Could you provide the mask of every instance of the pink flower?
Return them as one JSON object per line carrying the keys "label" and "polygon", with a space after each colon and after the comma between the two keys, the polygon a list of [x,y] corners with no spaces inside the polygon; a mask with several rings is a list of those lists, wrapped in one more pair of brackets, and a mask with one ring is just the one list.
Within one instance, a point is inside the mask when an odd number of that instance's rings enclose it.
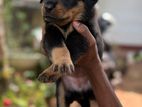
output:
{"label": "pink flower", "polygon": [[10,107],[12,105],[12,101],[10,99],[6,98],[3,100],[3,106],[6,107]]}

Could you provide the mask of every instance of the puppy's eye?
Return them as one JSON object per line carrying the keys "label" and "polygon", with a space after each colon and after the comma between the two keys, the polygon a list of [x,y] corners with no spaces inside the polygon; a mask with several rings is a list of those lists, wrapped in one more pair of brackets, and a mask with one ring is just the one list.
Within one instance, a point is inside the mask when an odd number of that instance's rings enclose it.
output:
{"label": "puppy's eye", "polygon": [[63,4],[66,8],[71,8],[75,6],[75,4],[76,6],[78,1],[76,0],[61,0]]}

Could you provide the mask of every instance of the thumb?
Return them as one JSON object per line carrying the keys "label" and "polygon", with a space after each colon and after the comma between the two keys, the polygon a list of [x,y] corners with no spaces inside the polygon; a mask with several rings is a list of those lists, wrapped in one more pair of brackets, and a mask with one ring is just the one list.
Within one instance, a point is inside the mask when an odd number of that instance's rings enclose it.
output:
{"label": "thumb", "polygon": [[95,39],[89,30],[87,26],[77,21],[74,21],[73,24],[74,29],[75,28],[77,32],[81,34],[82,36],[86,38],[90,46],[91,45],[96,43],[96,41]]}

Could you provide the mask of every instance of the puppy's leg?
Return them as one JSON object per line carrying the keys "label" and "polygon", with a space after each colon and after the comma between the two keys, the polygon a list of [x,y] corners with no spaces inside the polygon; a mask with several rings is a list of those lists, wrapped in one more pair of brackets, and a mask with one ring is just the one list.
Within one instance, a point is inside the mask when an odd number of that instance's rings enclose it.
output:
{"label": "puppy's leg", "polygon": [[55,25],[45,25],[44,31],[43,34],[42,42],[42,46],[45,52],[49,54],[48,55],[52,63],[52,68],[45,71],[44,71],[43,75],[40,75],[40,79],[42,82],[42,77],[46,78],[44,77],[47,75],[44,75],[49,73],[46,73],[46,71],[49,72],[47,71],[57,72],[63,74],[69,73],[67,74],[69,74],[74,71],[74,66],[72,62],[70,54],[64,42],[64,38],[63,38],[64,36],[61,30]]}
{"label": "puppy's leg", "polygon": [[43,45],[45,50],[48,49],[48,51],[50,55],[50,57],[49,55],[51,61],[53,64],[53,71],[57,71],[63,73],[68,73],[66,72],[71,73],[74,69],[74,68],[71,58],[69,51],[66,46],[64,42],[64,35],[58,26],[54,25],[50,25],[50,26],[48,25],[46,29],[46,31],[44,37]]}
{"label": "puppy's leg", "polygon": [[56,87],[57,85],[56,89],[56,93],[57,103],[57,107],[67,107],[65,103],[65,90],[62,82],[60,81],[62,80],[58,80],[56,83]]}
{"label": "puppy's leg", "polygon": [[52,49],[51,54],[51,58],[53,65],[53,71],[56,71],[54,72],[58,71],[65,74],[66,73],[67,73],[71,74],[74,69],[74,67],[71,59],[70,54],[66,46],[65,45],[64,43],[62,47],[56,47]]}
{"label": "puppy's leg", "polygon": [[52,67],[53,69],[52,64],[50,67],[46,69],[38,76],[38,80],[44,83],[49,83],[52,82],[50,83],[55,82],[63,75],[61,73],[57,72],[53,72],[53,71]]}
{"label": "puppy's leg", "polygon": [[81,100],[79,101],[78,101],[81,106],[82,107],[90,107],[90,100],[85,98]]}

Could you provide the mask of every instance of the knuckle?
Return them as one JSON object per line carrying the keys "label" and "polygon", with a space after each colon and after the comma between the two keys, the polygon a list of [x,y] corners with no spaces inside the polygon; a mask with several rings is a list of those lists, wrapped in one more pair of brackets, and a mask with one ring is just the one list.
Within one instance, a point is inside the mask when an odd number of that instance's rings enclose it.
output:
{"label": "knuckle", "polygon": [[88,29],[87,28],[87,27],[82,24],[79,26],[79,32],[82,34],[86,33]]}

